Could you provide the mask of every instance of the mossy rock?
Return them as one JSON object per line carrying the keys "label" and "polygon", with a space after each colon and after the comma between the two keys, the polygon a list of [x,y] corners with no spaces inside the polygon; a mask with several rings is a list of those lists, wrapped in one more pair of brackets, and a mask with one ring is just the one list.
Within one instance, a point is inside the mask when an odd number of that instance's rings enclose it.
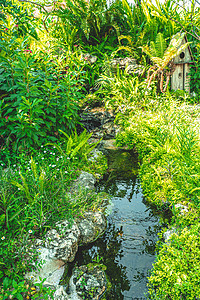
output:
{"label": "mossy rock", "polygon": [[106,292],[108,284],[107,279],[105,272],[106,267],[102,264],[94,263],[89,263],[91,264],[81,266],[76,268],[73,273],[73,283],[76,287],[76,291],[78,295],[82,299],[86,299],[90,300],[97,299],[101,298]]}

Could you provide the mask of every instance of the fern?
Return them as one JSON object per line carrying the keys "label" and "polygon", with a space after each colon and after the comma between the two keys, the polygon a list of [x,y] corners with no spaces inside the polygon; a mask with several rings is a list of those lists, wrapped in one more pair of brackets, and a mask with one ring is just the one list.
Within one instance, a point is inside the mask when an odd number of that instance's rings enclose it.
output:
{"label": "fern", "polygon": [[155,43],[155,47],[157,55],[155,56],[162,58],[164,55],[164,53],[167,47],[166,44],[166,42],[162,34],[163,33],[158,33],[156,39]]}
{"label": "fern", "polygon": [[26,181],[25,177],[20,173],[20,175],[23,185],[17,182],[18,181],[11,180],[11,184],[12,184],[25,193],[26,196],[28,200],[28,203],[31,204],[33,203],[33,199],[30,194],[29,188]]}
{"label": "fern", "polygon": [[149,56],[157,57],[157,52],[155,44],[152,40],[150,43],[150,50],[149,48],[150,51],[148,53],[146,52]]}
{"label": "fern", "polygon": [[122,0],[122,4],[125,11],[127,15],[127,22],[132,30],[134,29],[135,22],[135,18],[134,17],[130,6],[127,0]]}
{"label": "fern", "polygon": [[33,173],[34,179],[37,180],[38,176],[37,171],[37,167],[35,162],[31,156],[31,169]]}

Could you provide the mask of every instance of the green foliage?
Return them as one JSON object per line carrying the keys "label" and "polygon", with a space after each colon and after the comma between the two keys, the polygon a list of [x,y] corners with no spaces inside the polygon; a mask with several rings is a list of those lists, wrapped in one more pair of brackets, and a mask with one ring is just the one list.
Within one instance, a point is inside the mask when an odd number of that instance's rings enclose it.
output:
{"label": "green foliage", "polygon": [[[143,192],[147,200],[161,209],[163,209],[171,207],[174,212],[173,224],[177,230],[177,235],[173,235],[170,241],[166,243],[160,243],[158,249],[159,253],[149,280],[149,299],[197,299],[199,294],[198,286],[199,269],[198,264],[200,252],[199,235],[199,228],[200,186],[199,168],[200,164],[200,145],[197,121],[199,111],[198,107],[194,107],[188,106],[182,99],[182,103],[177,101],[168,93],[164,96],[160,96],[153,92],[144,93],[138,88],[132,98],[126,94],[126,88],[118,83],[115,87],[115,93],[112,94],[112,99],[109,103],[116,109],[117,113],[116,121],[122,126],[121,131],[117,137],[117,142],[118,146],[125,145],[138,151],[141,161],[140,176],[142,184]],[[179,213],[173,208],[176,203],[188,206],[188,212],[184,213]],[[125,106],[123,110],[120,108],[125,102]]]}
{"label": "green foliage", "polygon": [[0,101],[0,107],[1,121],[0,125],[2,134],[5,140],[8,138],[15,141],[15,148],[17,148],[19,143],[24,143],[27,147],[35,143],[41,145],[46,139],[46,135],[49,139],[56,140],[55,134],[59,128],[73,130],[78,120],[78,102],[82,95],[82,86],[83,82],[80,78],[81,72],[78,70],[66,70],[70,67],[62,65],[62,70],[55,61],[51,62],[51,57],[46,56],[46,63],[42,65],[33,52],[27,48],[27,40],[17,40],[7,35],[0,42],[2,49],[0,56],[0,77],[1,91],[2,95]]}
{"label": "green foliage", "polygon": [[[165,38],[169,38],[175,33],[174,29],[173,22],[166,18],[164,19],[159,18],[159,14],[157,13],[156,8],[152,8],[151,2],[146,3],[145,1],[138,1],[136,5],[130,5],[127,0],[123,0],[122,2],[124,10],[124,16],[126,16],[126,25],[124,26],[125,32],[121,30],[122,34],[128,36],[132,41],[132,47],[131,47],[137,57],[136,52],[141,57],[141,51],[139,47],[143,46],[151,41],[155,41],[156,37],[159,32],[163,33]],[[168,2],[161,5],[163,11],[173,10],[173,3]],[[130,43],[127,44],[130,46]]]}
{"label": "green foliage", "polygon": [[53,145],[60,153],[62,155],[67,159],[83,159],[87,160],[87,158],[89,154],[97,145],[100,141],[100,139],[97,143],[89,144],[88,141],[89,139],[92,135],[92,133],[88,134],[86,130],[84,130],[79,136],[75,130],[73,134],[69,135],[61,130],[59,130],[65,137],[63,144],[61,146],[57,144],[46,144],[49,145]]}
{"label": "green foliage", "polygon": [[[193,125],[192,117],[187,112],[187,106],[178,109],[173,101],[167,104],[164,103],[154,111],[150,110],[143,112],[134,112],[134,116],[130,117],[130,113],[128,122],[124,122],[125,129],[117,138],[119,144],[128,144],[130,148],[136,146],[141,157],[145,159],[141,171],[141,176],[144,177],[144,183],[147,190],[148,197],[153,201],[161,199],[161,206],[163,201],[167,202],[172,199],[174,194],[174,202],[180,194],[180,199],[189,198],[199,206],[199,195],[197,191],[192,195],[190,191],[199,186],[199,178],[194,174],[198,174],[199,139],[197,135],[195,124]],[[176,170],[172,180],[170,173],[167,168]],[[171,190],[171,194],[164,190],[164,186]],[[154,173],[154,181],[150,181]],[[174,190],[181,191],[180,193],[175,193]],[[165,107],[171,104],[171,107]],[[166,174],[164,177],[160,174]],[[171,167],[167,167],[170,163]],[[160,197],[158,196],[160,189]],[[153,195],[151,194],[150,190],[152,191]]]}
{"label": "green foliage", "polygon": [[[53,299],[53,292],[50,288],[44,287],[41,283],[34,286],[31,283],[31,285],[24,281],[19,282],[19,281],[12,280],[7,277],[5,277],[3,281],[3,283],[2,287],[0,291],[0,298],[1,300],[12,299],[16,299],[20,300],[27,299],[37,299],[42,296],[43,299]],[[37,290],[36,288],[37,285]]]}
{"label": "green foliage", "polygon": [[194,59],[194,64],[190,69],[190,83],[191,91],[196,95],[194,99],[195,102],[199,101],[200,97],[200,92],[199,94],[200,88],[200,54],[199,56],[200,50],[200,46],[198,42],[195,46],[195,43],[193,43],[190,45],[193,51],[192,51]]}
{"label": "green foliage", "polygon": [[158,68],[162,70],[167,67],[169,63],[175,56],[180,54],[184,49],[188,47],[188,43],[181,45],[181,43],[185,35],[185,34],[178,33],[172,37],[172,38],[168,47],[167,49],[166,47],[166,43],[161,33],[158,33],[155,43],[151,42],[150,48],[147,46],[143,47],[143,51],[149,56],[152,61],[157,67],[158,64]]}
{"label": "green foliage", "polygon": [[[149,299],[190,299],[188,300],[198,299],[200,291],[199,281],[200,271],[200,238],[199,233],[200,227],[198,223],[188,228],[184,228],[178,235],[174,234],[171,238],[169,243],[164,243],[160,250],[151,275],[149,279],[149,284],[150,290]],[[156,288],[156,294],[154,291]]]}
{"label": "green foliage", "polygon": [[65,7],[58,10],[54,11],[54,14],[58,16],[58,20],[56,30],[58,33],[62,31],[67,35],[67,30],[72,29],[76,36],[78,35],[80,40],[84,43],[95,44],[101,43],[106,36],[112,31],[114,32],[113,27],[113,22],[115,18],[115,14],[117,14],[117,10],[115,4],[113,4],[108,8],[106,0],[93,0],[88,2],[85,0],[83,1],[77,0],[73,2],[69,0],[65,2]]}
{"label": "green foliage", "polygon": [[146,92],[146,85],[142,80],[141,82],[137,76],[134,77],[118,72],[118,74],[114,75],[110,72],[110,74],[106,75],[102,74],[96,83],[100,88],[98,92],[97,90],[97,95],[103,96],[103,100],[107,109],[113,109],[118,113],[117,118],[124,119],[122,115],[128,115],[128,112],[133,110],[138,106],[145,108],[151,101],[148,100],[149,98],[148,92]]}
{"label": "green foliage", "polygon": [[181,5],[178,1],[174,1],[168,0],[163,3],[159,1],[150,1],[144,4],[147,10],[148,9],[151,16],[155,17],[157,21],[161,24],[164,33],[169,37],[170,37],[177,32],[183,31],[186,32],[194,38],[199,39],[199,26],[198,28],[199,20],[199,9],[196,1],[191,2],[186,5]]}
{"label": "green foliage", "polygon": [[164,53],[167,47],[166,44],[166,42],[162,34],[163,33],[158,33],[156,37],[155,44],[152,40],[150,43],[150,49],[152,54],[153,55],[151,56],[158,57],[162,58],[164,55]]}
{"label": "green foliage", "polygon": [[35,39],[38,39],[38,35],[36,29],[36,25],[37,23],[31,11],[25,7],[21,5],[19,5],[19,2],[7,0],[1,0],[0,5],[1,3],[0,22],[1,27],[0,31],[1,35],[0,36],[3,37],[5,32],[5,31],[10,32],[12,32],[12,35],[17,38],[27,36],[29,36]]}
{"label": "green foliage", "polygon": [[[42,288],[42,282],[37,291],[22,280],[25,273],[33,268],[37,253],[28,256],[26,250],[35,238],[41,238],[44,232],[59,220],[67,218],[70,222],[88,209],[98,210],[102,198],[94,193],[81,189],[74,196],[77,200],[72,202],[67,191],[73,179],[77,178],[80,170],[90,171],[95,175],[104,173],[106,169],[105,157],[99,156],[97,164],[92,158],[92,151],[96,144],[88,144],[91,134],[83,131],[79,136],[75,130],[78,119],[79,104],[84,100],[86,105],[94,99],[105,103],[106,107],[114,109],[117,115],[116,122],[123,128],[117,138],[118,145],[127,145],[131,148],[137,148],[142,162],[140,173],[144,193],[148,200],[160,207],[170,206],[174,213],[174,223],[180,235],[174,235],[169,243],[162,245],[150,279],[150,299],[195,299],[199,297],[199,226],[197,222],[199,218],[200,194],[200,151],[196,120],[199,108],[191,110],[185,103],[189,96],[176,92],[173,97],[168,92],[163,96],[157,94],[154,82],[149,88],[142,78],[128,75],[118,70],[114,76],[108,62],[106,72],[101,74],[104,62],[109,60],[108,56],[124,54],[128,51],[141,62],[145,59],[141,54],[141,48],[145,49],[153,63],[157,72],[167,69],[170,60],[174,57],[176,48],[180,46],[178,34],[166,51],[166,45],[172,36],[184,28],[195,37],[199,35],[199,10],[181,10],[179,5],[170,0],[163,3],[138,1],[136,5],[131,5],[125,0],[113,2],[109,8],[105,0],[79,1],[65,1],[65,5],[61,6],[61,1],[55,2],[51,12],[47,12],[45,8],[34,4],[3,0],[0,15],[0,163],[1,167],[0,176],[0,276],[1,286],[0,299],[8,299],[9,295],[17,299],[28,298],[49,297],[52,293]],[[199,63],[199,43],[192,43],[197,68],[191,68],[191,89],[198,93]],[[187,205],[189,212],[180,216],[175,209],[176,202]],[[89,53],[98,57],[96,64],[92,65],[84,58],[84,53]],[[99,89],[92,95],[84,95],[92,88]],[[39,16],[35,16],[36,7],[40,9]]]}
{"label": "green foliage", "polygon": [[[76,179],[81,169],[102,174],[106,169],[105,157],[100,156],[97,160],[91,161],[86,158],[92,156],[91,151],[96,144],[86,145],[88,141],[89,135],[84,131],[79,137],[76,132],[63,141],[63,145],[41,146],[41,149],[30,149],[31,153],[23,152],[14,159],[10,159],[10,166],[5,169],[5,161],[0,171],[0,229],[1,233],[0,238],[1,245],[0,250],[0,283],[6,276],[10,280],[21,281],[24,275],[34,267],[37,254],[33,251],[30,256],[27,251],[33,243],[36,238],[41,238],[46,231],[59,220],[66,219],[72,224],[74,217],[84,213],[88,209],[97,209],[103,199],[94,192],[90,194],[87,190],[81,190],[72,196],[78,201],[74,201],[68,196],[69,187],[72,186],[72,181]],[[63,148],[62,154],[57,150]],[[13,292],[12,286],[9,293]],[[64,150],[68,151],[66,155]],[[19,289],[19,293],[23,291]]]}

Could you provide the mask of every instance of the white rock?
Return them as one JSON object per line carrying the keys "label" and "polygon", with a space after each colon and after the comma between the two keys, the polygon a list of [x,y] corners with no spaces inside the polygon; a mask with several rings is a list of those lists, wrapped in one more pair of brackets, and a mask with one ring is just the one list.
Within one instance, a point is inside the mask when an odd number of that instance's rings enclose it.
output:
{"label": "white rock", "polygon": [[46,279],[44,283],[45,285],[49,285],[56,286],[58,285],[63,274],[65,269],[65,265],[63,261],[57,259],[53,259],[51,258],[52,254],[52,252],[47,249],[43,247],[36,250],[39,252],[38,262],[37,260],[36,266],[37,270],[26,274],[25,278],[30,279],[35,283],[39,283],[42,280]]}
{"label": "white rock", "polygon": [[187,206],[182,205],[182,204],[179,203],[174,206],[176,210],[179,210],[180,211],[180,215],[181,213],[183,216],[183,214],[188,212],[188,210]]}
{"label": "white rock", "polygon": [[177,233],[177,232],[176,228],[173,228],[169,229],[165,232],[163,233],[163,237],[165,241],[168,241],[171,237],[173,234]]}
{"label": "white rock", "polygon": [[69,222],[67,221],[63,221],[61,222],[57,222],[56,224],[57,230],[53,229],[49,230],[46,235],[45,246],[47,249],[51,250],[55,258],[62,260],[66,262],[68,261],[71,262],[73,261],[75,256],[78,249],[78,243],[80,235],[80,231],[76,223],[73,224],[70,229],[69,226]]}
{"label": "white rock", "polygon": [[70,300],[70,299],[67,294],[64,290],[63,286],[59,286],[56,290],[53,296],[54,296],[54,300]]}

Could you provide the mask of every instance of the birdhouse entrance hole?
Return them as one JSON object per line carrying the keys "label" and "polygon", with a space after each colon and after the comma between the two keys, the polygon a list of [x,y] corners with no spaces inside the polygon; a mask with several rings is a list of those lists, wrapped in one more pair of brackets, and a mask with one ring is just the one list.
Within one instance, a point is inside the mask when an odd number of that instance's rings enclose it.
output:
{"label": "birdhouse entrance hole", "polygon": [[180,53],[180,57],[182,60],[185,56],[185,53],[183,52]]}

